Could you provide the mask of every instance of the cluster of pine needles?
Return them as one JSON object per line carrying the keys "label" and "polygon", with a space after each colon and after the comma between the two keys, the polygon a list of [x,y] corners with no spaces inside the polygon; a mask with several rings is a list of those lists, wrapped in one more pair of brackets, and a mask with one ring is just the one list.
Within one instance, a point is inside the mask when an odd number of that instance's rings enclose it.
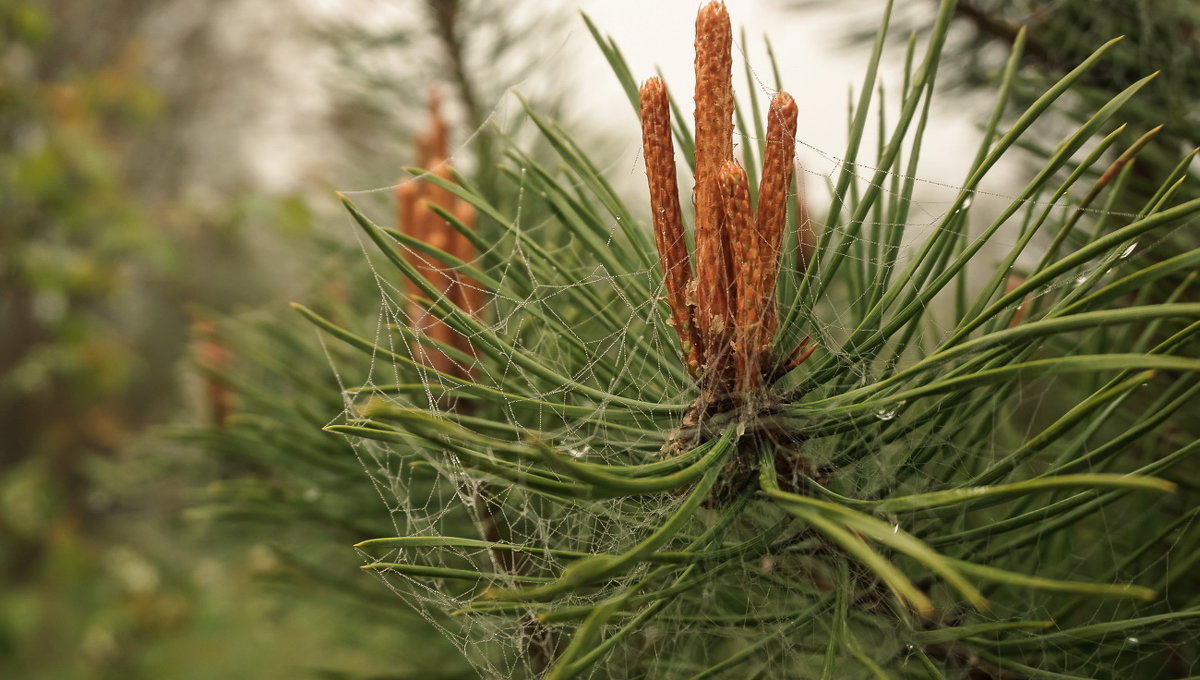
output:
{"label": "cluster of pine needles", "polygon": [[[380,227],[348,199],[345,207],[384,259],[379,288],[398,298],[373,341],[301,305],[298,310],[326,333],[389,369],[346,391],[346,420],[324,429],[347,435],[379,471],[376,485],[395,495],[396,535],[359,542],[367,564],[447,627],[494,633],[462,644],[474,664],[497,676],[569,677],[1180,677],[1196,672],[1200,595],[1190,571],[1200,559],[1195,488],[1197,439],[1181,417],[1200,392],[1200,304],[1193,302],[1200,248],[1159,259],[1136,257],[1168,232],[1194,229],[1200,201],[1173,201],[1192,157],[1185,157],[1136,216],[1112,212],[1153,129],[1127,142],[1125,127],[1109,123],[1151,76],[1110,98],[1060,144],[1025,187],[982,226],[970,224],[972,200],[991,167],[1119,41],[1108,42],[1007,123],[1005,112],[1026,36],[1018,33],[978,150],[948,210],[911,244],[906,240],[922,144],[937,142],[928,124],[940,56],[955,3],[945,1],[920,56],[915,36],[907,43],[898,114],[879,117],[880,145],[873,159],[857,164],[875,101],[889,15],[881,23],[822,223],[798,187],[794,150],[806,108],[781,88],[763,110],[751,86],[747,116],[733,93],[733,30],[724,4],[710,1],[697,16],[695,120],[690,129],[660,77],[637,86],[616,45],[588,24],[641,121],[651,224],[642,224],[571,135],[527,106],[527,114],[555,158],[548,164],[508,142],[505,197],[487,195],[448,165],[445,124],[434,105],[431,130],[418,141],[420,164],[397,188],[398,230]],[[690,231],[680,198],[676,158],[686,160],[694,180]]]}

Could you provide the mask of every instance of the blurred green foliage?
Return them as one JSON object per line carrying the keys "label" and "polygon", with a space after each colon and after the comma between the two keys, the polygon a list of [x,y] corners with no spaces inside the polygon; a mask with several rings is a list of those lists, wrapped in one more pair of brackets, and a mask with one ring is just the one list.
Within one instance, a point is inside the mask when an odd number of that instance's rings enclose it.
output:
{"label": "blurred green foliage", "polygon": [[[310,207],[297,197],[266,195],[249,189],[207,208],[185,197],[179,186],[147,173],[147,138],[171,126],[179,109],[148,78],[148,51],[122,23],[134,24],[135,8],[110,6],[100,13],[92,4],[0,0],[0,343],[0,667],[2,678],[135,678],[290,677],[298,665],[338,662],[354,668],[354,652],[333,653],[329,642],[338,614],[311,602],[285,605],[263,593],[259,577],[273,562],[257,541],[234,535],[214,542],[205,525],[183,520],[180,509],[194,502],[197,467],[178,451],[144,435],[146,426],[172,418],[181,404],[174,368],[185,349],[190,300],[218,307],[260,298],[278,274],[247,266],[258,254],[248,244],[248,227],[269,224],[271,232],[292,238],[310,232]],[[80,33],[98,38],[84,45]]]}
{"label": "blurred green foliage", "polygon": [[[72,660],[71,666],[86,666],[115,648],[118,631],[175,618],[178,603],[122,602],[121,586],[92,577],[105,571],[106,552],[87,537],[95,525],[88,510],[88,458],[116,451],[139,416],[128,413],[127,400],[137,379],[139,358],[119,320],[137,269],[162,267],[170,257],[169,243],[153,232],[148,215],[124,182],[124,135],[161,114],[161,100],[139,77],[140,54],[131,46],[113,63],[95,70],[76,68],[53,74],[44,73],[42,55],[58,48],[49,16],[37,4],[5,2],[0,8],[4,58],[0,63],[0,175],[5,188],[0,203],[0,328],[0,428],[6,433],[0,449],[0,655],[0,669],[15,666],[25,678],[48,659]],[[156,588],[157,574],[134,552],[108,553],[109,566],[130,575],[130,593],[143,595]],[[102,625],[92,613],[109,620]]]}
{"label": "blurred green foliage", "polygon": [[39,51],[54,48],[46,18],[29,4],[8,4],[3,21],[6,56],[0,94],[0,124],[4,141],[0,167],[6,189],[0,201],[5,218],[0,235],[0,279],[3,291],[2,322],[7,331],[0,340],[0,424],[10,435],[1,461],[8,463],[50,450],[64,451],[82,438],[110,444],[121,429],[105,400],[129,386],[134,358],[117,325],[115,305],[128,288],[134,263],[160,267],[167,252],[166,243],[151,233],[148,218],[122,181],[122,141],[116,133],[147,122],[161,107],[153,91],[137,80],[137,50],[127,50],[118,62],[94,72],[64,74],[64,78],[47,79],[37,70]]}

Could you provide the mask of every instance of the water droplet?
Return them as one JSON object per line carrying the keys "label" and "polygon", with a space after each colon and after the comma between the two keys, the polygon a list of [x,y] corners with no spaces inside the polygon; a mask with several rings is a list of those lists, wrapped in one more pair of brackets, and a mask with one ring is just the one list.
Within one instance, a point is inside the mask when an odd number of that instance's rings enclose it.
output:
{"label": "water droplet", "polygon": [[1081,275],[1076,277],[1074,281],[1075,285],[1082,285],[1086,283],[1088,277],[1085,275]]}
{"label": "water droplet", "polygon": [[900,528],[898,524],[894,524],[896,525],[893,525],[893,532],[894,534],[898,534],[900,530]]}
{"label": "water droplet", "polygon": [[889,408],[885,407],[878,410],[875,414],[878,420],[889,421],[895,418],[900,408],[901,408],[906,404],[905,400],[901,400]]}
{"label": "water droplet", "polygon": [[568,452],[570,456],[577,459],[585,456],[589,452],[590,448],[589,446],[585,446],[579,449],[570,449]]}
{"label": "water droplet", "polygon": [[1126,642],[1130,644],[1138,644],[1140,640],[1136,637],[1130,637],[1128,638],[1127,638]]}
{"label": "water droplet", "polygon": [[664,207],[660,207],[657,209],[658,213],[663,214],[666,212],[666,208]]}
{"label": "water droplet", "polygon": [[1122,252],[1118,258],[1122,259],[1128,258],[1138,247],[1138,242],[1133,242],[1126,247]]}
{"label": "water droplet", "polygon": [[745,422],[739,422],[736,429],[736,434],[739,438],[745,434],[746,428]]}

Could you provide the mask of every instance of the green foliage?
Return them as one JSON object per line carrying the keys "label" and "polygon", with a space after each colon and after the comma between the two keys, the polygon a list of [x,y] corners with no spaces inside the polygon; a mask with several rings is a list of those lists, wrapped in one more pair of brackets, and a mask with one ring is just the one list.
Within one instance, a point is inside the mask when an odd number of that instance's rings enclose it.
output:
{"label": "green foliage", "polygon": [[[177,405],[172,367],[182,352],[188,322],[184,299],[221,304],[257,288],[242,276],[233,297],[215,291],[224,283],[205,278],[217,269],[203,257],[218,241],[223,263],[237,263],[244,224],[257,220],[298,227],[308,222],[307,208],[293,201],[240,194],[210,214],[178,196],[178,186],[146,180],[144,142],[179,112],[147,75],[147,53],[130,28],[141,10],[124,4],[99,11],[92,3],[54,3],[0,0],[0,281],[0,605],[0,676],[7,678],[83,678],[212,677],[224,667],[213,661],[204,674],[181,669],[184,660],[230,626],[243,630],[262,621],[264,602],[252,593],[238,549],[228,550],[229,570],[211,561],[228,549],[207,545],[198,559],[192,534],[177,522],[183,483],[167,474],[163,452],[132,451],[146,424],[166,418]],[[262,646],[224,644],[232,668],[253,673],[273,664],[253,661]],[[87,40],[72,40],[80,23]]]}
{"label": "green foliage", "polygon": [[[1000,0],[960,0],[954,9],[959,34],[947,44],[950,86],[971,94],[991,93],[1003,80],[1011,90],[1010,109],[1021,110],[1091,53],[1096,42],[1122,36],[1122,44],[1099,66],[1090,70],[1047,116],[1047,124],[1023,138],[1021,146],[1044,161],[1055,152],[1056,136],[1088,119],[1095,108],[1152,72],[1157,75],[1122,109],[1122,118],[1137,130],[1156,130],[1144,149],[1140,149],[1124,190],[1111,194],[1104,209],[1135,214],[1159,191],[1161,178],[1178,172],[1180,164],[1189,180],[1174,188],[1180,201],[1200,196],[1193,157],[1200,144],[1200,74],[1195,65],[1200,58],[1200,4],[1167,0],[1071,0],[1053,3],[1017,3]],[[1193,247],[1196,238],[1185,231],[1175,231],[1138,247],[1137,257],[1146,261],[1169,259]],[[893,25],[897,33],[927,33],[930,29],[924,9],[914,5]],[[1025,57],[1015,74],[1004,72],[1005,47],[1021,32]],[[1153,291],[1156,299],[1163,299],[1182,282],[1177,275],[1166,279]],[[784,4],[799,8],[824,4],[821,0],[784,0]],[[850,28],[854,41],[869,41],[869,34]],[[1089,180],[1100,175],[1102,167],[1089,172]],[[1071,235],[1072,243],[1082,243],[1078,235]]]}
{"label": "green foliage", "polygon": [[126,591],[120,578],[97,583],[93,575],[130,569],[158,584],[158,574],[142,554],[119,545],[100,550],[86,538],[89,459],[114,450],[123,442],[131,418],[125,404],[138,380],[140,360],[120,317],[141,271],[162,265],[171,250],[153,231],[147,214],[127,185],[123,156],[127,132],[156,118],[162,103],[142,79],[138,52],[129,49],[104,68],[49,74],[43,60],[61,46],[49,16],[38,3],[0,2],[0,185],[0,340],[0,586],[0,674],[34,678],[35,667],[65,673],[132,671],[133,666],[122,650],[126,640],[154,627],[172,628],[180,616],[176,589],[137,586]]}
{"label": "green foliage", "polygon": [[[1016,99],[1021,102],[1035,95],[1040,84],[1069,70],[1092,50],[1090,44],[1097,38],[1124,36],[1128,46],[1115,52],[1103,67],[1091,71],[1076,90],[1078,99],[1059,110],[1059,114],[1077,120],[1089,105],[1093,106],[1152,71],[1159,72],[1155,80],[1125,111],[1124,118],[1145,129],[1161,123],[1165,127],[1158,140],[1138,158],[1152,168],[1135,178],[1142,189],[1154,189],[1153,177],[1169,170],[1181,156],[1200,145],[1200,75],[1194,67],[1200,56],[1200,8],[1195,3],[1163,2],[1157,0],[1086,2],[1063,2],[1054,6],[1034,7],[991,0],[971,0],[958,3],[957,14],[972,30],[974,41],[1009,42],[1021,26],[1027,26],[1026,67],[1017,80]],[[963,56],[961,78],[969,85],[984,86],[998,67],[986,50],[969,50],[957,47],[955,56]]]}
{"label": "green foliage", "polygon": [[[1005,42],[1018,26],[1027,25],[1027,66],[1013,84],[1016,103],[1028,102],[1047,81],[1058,77],[1086,55],[1094,37],[1124,36],[1126,45],[1102,68],[1092,70],[1080,83],[1075,97],[1057,110],[1059,116],[1075,123],[1086,118],[1088,110],[1152,71],[1158,75],[1123,111],[1124,119],[1141,130],[1162,126],[1151,142],[1137,156],[1135,168],[1128,177],[1128,189],[1108,203],[1111,210],[1135,212],[1158,190],[1159,180],[1179,164],[1180,158],[1200,148],[1200,71],[1194,66],[1200,59],[1200,5],[1192,2],[1167,2],[1152,0],[1060,3],[1056,6],[1026,9],[1015,4],[990,0],[973,0],[959,4],[958,13],[973,30],[975,41]],[[959,50],[963,66],[962,81],[969,88],[987,87],[996,66],[975,50]],[[1139,259],[1168,259],[1195,246],[1195,235],[1178,231],[1141,250]],[[1200,182],[1193,163],[1187,170],[1189,180],[1177,189],[1180,200],[1200,196]],[[1039,154],[1047,154],[1044,137],[1029,146]],[[1167,282],[1171,289],[1180,284],[1180,277],[1171,277]],[[1158,288],[1159,299],[1168,294],[1170,289]]]}
{"label": "green foliage", "polygon": [[[1196,275],[1185,274],[1167,299],[1149,301],[1141,292],[1200,263],[1195,244],[1160,262],[1144,265],[1128,256],[1140,242],[1195,228],[1200,200],[1179,201],[1174,193],[1184,165],[1157,179],[1157,189],[1132,217],[1104,213],[1102,230],[1088,211],[1101,196],[1111,204],[1128,188],[1129,164],[1104,172],[1103,153],[1125,144],[1131,157],[1144,147],[1143,132],[1114,122],[1152,80],[1146,77],[1095,104],[1003,211],[972,230],[971,198],[990,168],[1056,103],[1088,87],[1088,75],[1109,62],[1116,42],[1104,44],[1002,125],[1027,37],[1020,32],[981,146],[948,210],[908,248],[904,242],[921,148],[937,141],[926,122],[954,2],[944,2],[920,58],[910,57],[898,115],[873,159],[859,145],[871,114],[888,22],[881,26],[853,119],[843,164],[812,262],[786,258],[779,294],[784,322],[775,344],[780,356],[808,334],[821,344],[809,362],[777,379],[764,406],[688,416],[698,397],[667,326],[651,236],[570,135],[529,107],[528,115],[559,158],[546,165],[507,145],[508,192],[543,203],[553,217],[544,221],[471,188],[428,177],[490,219],[478,236],[451,218],[447,224],[475,239],[483,255],[468,263],[380,227],[348,200],[349,214],[380,251],[381,316],[365,322],[336,310],[299,311],[361,360],[337,359],[343,417],[325,429],[346,434],[391,507],[396,535],[362,543],[370,565],[402,596],[447,625],[469,659],[490,676],[602,677],[1179,677],[1195,673],[1198,623],[1195,424],[1174,417],[1198,395],[1200,306],[1189,302]],[[420,289],[432,314],[473,343],[473,379],[427,369],[409,343],[400,285],[405,278]],[[403,254],[430,252],[488,290],[492,301],[482,321],[457,308]],[[635,81],[611,41],[599,40],[631,100]],[[1035,267],[1014,268],[1039,235],[1054,239]],[[1002,242],[995,234],[1014,224],[1017,236]],[[676,140],[686,153],[690,137],[681,125]]]}
{"label": "green foliage", "polygon": [[[224,364],[203,353],[196,359],[207,384],[203,409],[213,409],[213,390],[226,392],[234,410],[229,419],[208,427],[190,426],[175,433],[175,439],[200,447],[218,476],[205,491],[203,505],[191,513],[220,536],[235,533],[257,540],[271,556],[272,569],[259,572],[258,587],[273,583],[280,601],[325,609],[338,616],[342,631],[356,631],[351,647],[376,660],[373,664],[354,667],[314,658],[307,662],[307,672],[330,672],[332,677],[370,677],[387,672],[386,677],[453,677],[467,669],[438,631],[395,599],[383,598],[358,573],[359,561],[344,547],[364,536],[390,532],[393,526],[380,510],[380,489],[372,489],[367,473],[377,464],[363,458],[340,436],[320,430],[343,404],[340,388],[346,381],[362,381],[366,374],[308,370],[347,358],[345,348],[316,342],[310,329],[298,319],[263,312],[228,318],[201,340],[220,347],[228,358]],[[314,292],[324,313],[349,323],[362,318],[347,302],[368,299],[377,292],[372,276],[346,276],[357,250],[330,256],[316,277],[321,283]],[[328,254],[342,249],[334,240],[325,240],[321,245]],[[402,640],[375,632],[403,630]],[[420,648],[420,655],[402,652]]]}
{"label": "green foliage", "polygon": [[[215,330],[200,332],[196,360],[204,384],[198,402],[206,422],[173,430],[174,437],[201,450],[218,478],[203,495],[203,507],[195,512],[215,534],[246,536],[270,546],[277,568],[259,576],[276,587],[281,601],[335,612],[343,622],[338,633],[352,640],[344,645],[368,653],[374,664],[305,663],[305,671],[332,678],[472,678],[474,673],[437,628],[454,625],[444,614],[427,621],[398,599],[381,595],[346,544],[397,531],[397,524],[380,511],[380,498],[394,496],[387,478],[399,473],[390,462],[364,455],[338,434],[321,430],[346,403],[341,391],[348,383],[368,381],[376,369],[335,372],[326,368],[330,360],[346,365],[354,355],[338,344],[317,342],[311,326],[283,309],[223,317]],[[520,124],[507,128],[490,119],[488,108],[500,95],[499,85],[522,80],[528,67],[513,51],[512,28],[502,9],[485,3],[425,2],[417,26],[349,23],[327,27],[326,34],[341,51],[348,76],[339,83],[337,104],[369,119],[371,156],[355,166],[372,186],[394,180],[399,158],[408,158],[413,120],[425,120],[424,99],[432,80],[454,119],[465,119],[464,134],[451,130],[452,163],[466,166],[460,178],[485,192],[500,172],[485,160],[501,136],[520,133]],[[308,250],[323,254],[319,266],[304,274],[320,312],[349,326],[361,325],[378,302],[380,281],[375,272],[355,265],[362,255],[349,231],[307,245]],[[545,219],[545,208],[508,191],[491,195],[499,206],[521,209],[529,219]],[[211,402],[214,388],[228,398],[232,414],[227,420],[215,416],[224,408]],[[378,142],[395,125],[395,139],[406,143],[394,152]],[[413,68],[397,70],[387,59],[401,54]],[[458,515],[459,534],[474,531],[469,516]],[[233,270],[227,280],[240,283],[247,272]],[[502,266],[502,255],[490,251],[494,267]],[[541,15],[529,27],[551,24]],[[489,230],[490,217],[481,215],[482,230]],[[539,96],[536,100],[553,108],[554,102]],[[220,347],[215,358],[207,350]]]}
{"label": "green foliage", "polygon": [[[119,391],[127,385],[130,357],[115,327],[110,299],[121,295],[129,283],[129,260],[164,256],[161,245],[151,239],[145,215],[123,185],[119,146],[112,131],[156,115],[156,96],[138,80],[135,54],[101,72],[78,75],[66,81],[47,82],[36,72],[34,60],[41,50],[49,48],[45,18],[33,4],[5,6],[6,48],[11,53],[0,93],[0,121],[5,139],[0,171],[6,187],[0,206],[5,216],[0,254],[0,280],[4,292],[1,323],[9,330],[0,346],[0,397],[6,417],[25,412],[18,404],[42,394],[57,392],[69,400],[92,401]],[[4,420],[7,432],[21,432],[38,424]]]}

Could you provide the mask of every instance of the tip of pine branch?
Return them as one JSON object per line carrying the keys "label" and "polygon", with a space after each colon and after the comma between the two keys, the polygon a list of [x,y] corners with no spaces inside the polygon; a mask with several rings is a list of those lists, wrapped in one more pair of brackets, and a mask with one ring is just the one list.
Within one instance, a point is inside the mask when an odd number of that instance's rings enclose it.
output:
{"label": "tip of pine branch", "polygon": [[653,76],[644,81],[639,91],[644,95],[651,94],[657,94],[661,90],[665,90],[665,84],[663,80],[660,76]]}
{"label": "tip of pine branch", "polygon": [[1158,595],[1157,591],[1148,587],[1133,585],[1128,585],[1121,588],[1123,595],[1145,601],[1150,601],[1155,599]]}
{"label": "tip of pine branch", "polygon": [[[696,24],[698,45],[702,38],[706,41],[711,38],[717,39],[722,43],[727,43],[730,38],[730,18],[724,2],[719,0],[712,0],[701,8],[697,15]],[[714,30],[716,35],[711,34]]]}
{"label": "tip of pine branch", "polygon": [[781,112],[786,115],[792,113],[790,112],[798,107],[793,97],[787,91],[779,91],[771,101],[771,112]]}

